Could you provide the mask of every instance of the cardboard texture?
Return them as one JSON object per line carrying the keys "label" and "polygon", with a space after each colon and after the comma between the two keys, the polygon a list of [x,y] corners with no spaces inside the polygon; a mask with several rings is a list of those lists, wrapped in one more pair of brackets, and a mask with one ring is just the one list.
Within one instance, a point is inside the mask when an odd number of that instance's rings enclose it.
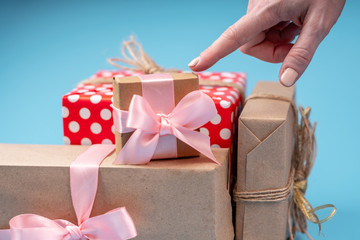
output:
{"label": "cardboard texture", "polygon": [[[238,158],[236,191],[240,192],[245,191],[253,191],[280,188],[287,185],[290,172],[293,146],[293,137],[294,115],[293,110],[290,103],[284,101],[268,99],[249,99],[246,104],[239,118]],[[285,239],[287,234],[287,214],[289,201],[285,200],[280,202],[244,202],[240,201],[236,202],[236,240],[278,240]],[[283,87],[279,83],[271,82],[258,82],[253,91],[253,94],[271,94],[286,97],[290,99],[294,98],[295,92],[294,87],[290,88]]]}
{"label": "cardboard texture", "polygon": [[[126,111],[128,111],[130,103],[134,94],[142,96],[142,86],[140,78],[136,76],[132,76],[130,77],[114,77],[113,85],[114,99],[114,106],[119,109]],[[174,86],[175,106],[186,95],[191,92],[199,89],[199,83],[198,76],[193,73],[168,73],[173,77],[174,81]],[[194,149],[188,145],[177,139],[176,141],[177,145],[177,157],[199,156],[199,152]],[[116,131],[115,132],[116,153],[118,154],[129,138],[131,137],[132,133],[120,133]],[[162,141],[166,141],[166,136],[162,136],[159,140],[159,145]]]}
{"label": "cardboard texture", "polygon": [[[105,159],[100,168],[98,190],[91,217],[102,214],[115,208],[125,206],[135,223],[138,233],[137,239],[153,240],[184,239],[209,240],[213,239],[232,240],[234,236],[230,195],[227,187],[228,161],[228,149],[213,149],[214,155],[221,165],[215,164],[203,156],[192,158],[187,160],[153,161],[146,165],[112,165],[115,153]],[[0,144],[0,229],[9,228],[8,223],[11,218],[19,214],[28,213],[38,214],[51,219],[65,219],[77,223],[71,200],[69,181],[69,167],[72,161],[82,152],[88,148],[84,146],[14,145],[8,144]]]}

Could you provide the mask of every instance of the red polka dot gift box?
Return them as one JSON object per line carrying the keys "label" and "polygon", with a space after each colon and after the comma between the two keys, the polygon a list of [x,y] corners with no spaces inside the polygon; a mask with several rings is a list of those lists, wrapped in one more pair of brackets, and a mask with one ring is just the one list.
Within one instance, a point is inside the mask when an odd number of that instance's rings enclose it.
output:
{"label": "red polka dot gift box", "polygon": [[[115,139],[111,105],[113,101],[113,86],[111,81],[114,76],[136,76],[142,74],[138,72],[128,71],[116,71],[101,70],[90,78],[97,79],[109,79],[108,83],[97,83],[94,80],[93,84],[81,84],[71,91],[63,96],[62,101],[62,109],[64,140],[65,144],[77,145],[106,144],[115,144]],[[212,98],[216,106],[218,113],[212,120],[200,128],[200,132],[210,136],[211,142],[211,147],[218,148],[226,148],[237,149],[232,147],[236,138],[237,127],[236,124],[239,114],[246,84],[246,74],[242,73],[235,73],[223,72],[219,73],[213,72],[204,72],[198,73],[200,80],[200,84],[206,83],[206,79],[213,84],[200,85],[200,90]]]}

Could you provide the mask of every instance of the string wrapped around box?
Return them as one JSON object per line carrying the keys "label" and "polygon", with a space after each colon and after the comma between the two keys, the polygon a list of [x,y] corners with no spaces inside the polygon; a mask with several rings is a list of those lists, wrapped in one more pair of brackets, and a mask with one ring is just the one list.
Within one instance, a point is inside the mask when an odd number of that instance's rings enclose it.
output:
{"label": "string wrapped around box", "polygon": [[[246,99],[245,103],[251,99],[269,99],[283,101],[290,103],[292,107],[294,115],[294,140],[295,140],[292,159],[292,166],[287,185],[285,187],[274,189],[267,189],[259,191],[234,191],[233,196],[235,202],[243,201],[244,202],[279,202],[288,199],[289,195],[291,200],[289,205],[288,214],[289,240],[294,240],[297,232],[305,233],[309,239],[312,239],[307,230],[307,220],[319,226],[319,235],[321,231],[321,224],[331,219],[336,214],[336,207],[332,204],[327,204],[314,208],[311,205],[305,197],[308,178],[315,161],[316,153],[316,142],[315,135],[316,121],[313,126],[309,119],[311,109],[308,107],[304,109],[300,106],[299,111],[294,101],[285,97],[269,94],[252,94]],[[316,213],[317,211],[326,208],[332,208],[331,213],[323,219],[319,219]],[[298,116],[300,112],[301,119],[299,123]]]}

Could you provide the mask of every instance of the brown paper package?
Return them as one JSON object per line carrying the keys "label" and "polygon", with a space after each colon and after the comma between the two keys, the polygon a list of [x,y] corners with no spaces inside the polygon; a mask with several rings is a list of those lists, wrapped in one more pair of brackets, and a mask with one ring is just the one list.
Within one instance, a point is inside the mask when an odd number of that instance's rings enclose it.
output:
{"label": "brown paper package", "polygon": [[[221,165],[217,165],[203,156],[180,160],[152,161],[146,165],[112,165],[115,153],[105,159],[100,168],[98,190],[91,216],[99,215],[115,208],[125,206],[127,210],[133,219],[138,232],[137,239],[152,240],[186,239],[207,240],[215,239],[224,240],[232,240],[234,236],[230,195],[227,187],[228,161],[228,149],[214,149],[213,153]],[[0,144],[0,229],[8,228],[8,221],[16,215],[26,213],[38,214],[51,219],[65,219],[77,223],[71,200],[69,181],[69,166],[76,157],[88,147],[82,146],[16,145]]]}
{"label": "brown paper package", "polygon": [[[290,172],[293,144],[293,136],[294,114],[290,103],[284,101],[269,99],[249,99],[246,104],[239,118],[237,182],[235,191],[239,192],[281,188],[287,185]],[[287,232],[287,216],[289,201],[285,200],[278,202],[246,202],[240,201],[236,202],[236,240],[281,240],[286,238]],[[253,91],[253,94],[271,94],[286,97],[290,99],[294,98],[295,91],[293,87],[289,88],[284,87],[277,83],[273,82],[258,82]]]}
{"label": "brown paper package", "polygon": [[[113,83],[114,101],[114,106],[119,109],[126,111],[130,110],[129,109],[130,103],[134,94],[142,96],[142,86],[140,78],[133,76],[130,77],[114,77]],[[199,80],[197,75],[193,73],[168,73],[173,77],[174,81],[174,85],[175,105],[186,95],[191,92],[199,89]],[[199,152],[194,149],[181,141],[177,139],[177,156],[180,157],[199,156]],[[116,153],[118,154],[129,138],[131,137],[132,133],[120,133],[115,130]]]}

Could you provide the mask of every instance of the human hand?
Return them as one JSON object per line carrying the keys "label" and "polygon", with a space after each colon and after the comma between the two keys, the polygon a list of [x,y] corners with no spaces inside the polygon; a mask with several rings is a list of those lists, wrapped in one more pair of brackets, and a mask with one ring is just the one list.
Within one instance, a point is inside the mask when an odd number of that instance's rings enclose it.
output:
{"label": "human hand", "polygon": [[[282,84],[286,86],[292,86],[299,78],[303,73],[309,64],[317,48],[336,22],[345,4],[345,0],[249,0],[247,14],[230,27],[208,48],[204,51],[196,58],[189,63],[189,67],[194,71],[203,71],[214,65],[217,61],[238,49],[244,53],[265,61],[275,63],[283,62],[279,74],[279,79]],[[294,44],[292,42],[299,33],[299,36]]]}

